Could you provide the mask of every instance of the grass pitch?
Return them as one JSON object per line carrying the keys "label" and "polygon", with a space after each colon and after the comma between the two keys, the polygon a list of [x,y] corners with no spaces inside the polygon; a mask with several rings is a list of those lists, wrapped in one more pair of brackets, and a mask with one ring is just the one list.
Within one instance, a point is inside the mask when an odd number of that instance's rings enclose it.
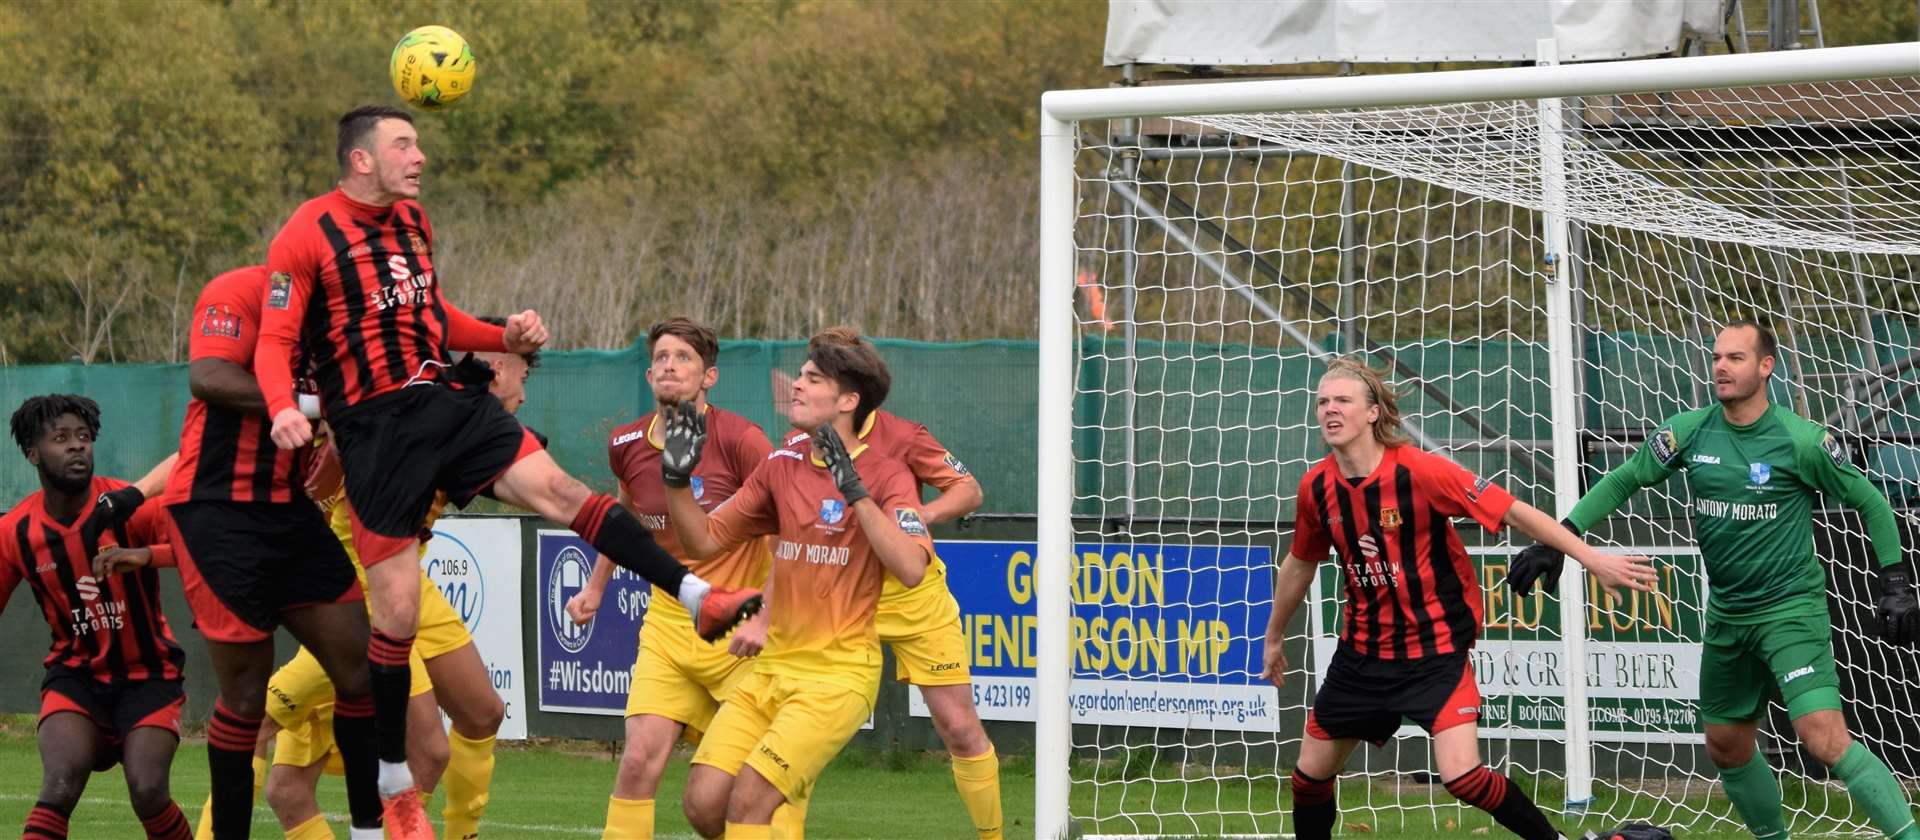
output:
{"label": "grass pitch", "polygon": [[[808,836],[817,840],[972,840],[974,832],[955,792],[948,762],[939,754],[849,750],[826,771],[809,814]],[[1075,777],[1101,779],[1097,784],[1075,786],[1075,812],[1109,815],[1082,828],[1093,833],[1213,837],[1243,835],[1274,837],[1284,828],[1285,793],[1275,779],[1216,780],[1192,771],[1183,778],[1126,777],[1094,764],[1082,764]],[[617,745],[585,741],[538,741],[502,745],[483,833],[489,838],[598,837],[615,771]],[[1458,805],[1439,788],[1423,785],[1385,786],[1349,776],[1341,785],[1341,836],[1407,840],[1509,836],[1480,811]],[[36,797],[40,768],[30,715],[0,715],[0,828],[22,825]],[[137,838],[142,834],[129,809],[123,778],[117,768],[94,776],[70,824],[75,838]],[[1008,838],[1032,837],[1033,767],[1027,756],[1002,755],[1002,792]],[[177,754],[172,781],[175,799],[195,822],[208,791],[204,740],[189,737]],[[656,836],[664,840],[695,837],[678,809],[691,749],[683,747],[670,762],[658,796]],[[1838,818],[1852,814],[1845,793],[1822,786],[1788,786],[1787,805],[1800,813],[1830,811]],[[1682,822],[1700,809],[1727,814],[1725,799],[1706,800],[1704,785],[1696,782],[1678,806],[1667,806],[1668,822]],[[337,777],[325,778],[320,800],[339,837],[346,836],[344,792]],[[1701,820],[1698,829],[1675,830],[1682,840],[1719,840],[1751,836],[1726,825]],[[263,802],[256,807],[254,837],[280,837],[279,826]],[[1563,831],[1600,830],[1618,821],[1554,818]],[[1797,818],[1795,835],[1834,832],[1838,823]],[[1556,787],[1522,784],[1547,805],[1559,801]],[[1228,813],[1195,821],[1163,816],[1185,812]],[[428,807],[438,828],[439,796]]]}

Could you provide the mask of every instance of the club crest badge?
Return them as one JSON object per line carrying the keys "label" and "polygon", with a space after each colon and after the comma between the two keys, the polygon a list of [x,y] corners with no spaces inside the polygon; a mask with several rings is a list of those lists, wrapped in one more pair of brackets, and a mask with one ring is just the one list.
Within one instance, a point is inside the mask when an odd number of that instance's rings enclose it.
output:
{"label": "club crest badge", "polygon": [[822,523],[829,525],[839,524],[843,519],[846,511],[845,501],[838,499],[827,499],[820,501],[819,516]]}

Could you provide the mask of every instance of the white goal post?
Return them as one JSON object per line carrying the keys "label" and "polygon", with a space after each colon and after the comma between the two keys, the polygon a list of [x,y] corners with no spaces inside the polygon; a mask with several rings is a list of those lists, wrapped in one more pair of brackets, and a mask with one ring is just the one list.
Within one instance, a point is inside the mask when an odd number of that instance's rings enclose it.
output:
{"label": "white goal post", "polygon": [[[1035,837],[1260,834],[1288,831],[1282,758],[1296,741],[1325,625],[1303,631],[1287,689],[1250,686],[1266,604],[1257,578],[1284,555],[1294,484],[1320,449],[1309,421],[1314,368],[1336,352],[1361,351],[1419,396],[1409,414],[1415,439],[1475,466],[1449,444],[1466,440],[1482,471],[1548,511],[1565,515],[1598,465],[1614,463],[1676,407],[1702,405],[1703,324],[1754,313],[1777,321],[1790,402],[1894,453],[1920,409],[1912,383],[1920,360],[1882,363],[1920,317],[1920,68],[1920,43],[1415,74],[1053,91],[1041,97]],[[1696,565],[1678,572],[1666,602],[1596,607],[1576,563],[1559,580],[1557,639],[1489,631],[1488,646],[1511,667],[1553,651],[1555,719],[1483,721],[1482,739],[1501,741],[1511,767],[1557,786],[1541,803],[1682,823],[1728,819],[1726,809],[1700,809],[1713,775],[1691,764],[1693,722],[1686,699],[1609,706],[1640,728],[1591,734],[1588,688],[1653,697],[1672,687],[1628,669],[1683,662],[1704,591]],[[1090,542],[1177,552],[1188,568],[1132,567],[1129,576],[1168,587],[1163,602],[1077,603],[1096,580],[1081,564]],[[1649,513],[1628,511],[1602,541],[1688,556],[1678,477]],[[1370,791],[1418,781],[1418,740],[1405,752],[1355,759],[1373,787],[1341,808],[1398,811],[1400,794]],[[1158,644],[1162,656],[1213,655],[1212,670],[1180,668],[1148,699],[1123,685]],[[1857,667],[1918,704],[1916,670],[1871,646]],[[1207,724],[1217,708],[1278,696],[1265,729]],[[1841,804],[1793,804],[1796,831],[1858,825]],[[1682,615],[1629,646],[1623,628],[1660,610]],[[1869,599],[1861,581],[1836,572],[1831,597],[1856,606]],[[1596,794],[1596,751],[1608,770],[1637,780]],[[1818,793],[1820,774],[1779,760],[1775,767]],[[1440,826],[1429,789],[1396,788]],[[1093,686],[1116,702],[1113,715],[1087,714]],[[1083,310],[1086,287],[1112,288],[1099,314]],[[1089,642],[1090,621],[1131,630]],[[1883,484],[1904,479],[1876,460],[1867,471]],[[1864,532],[1837,518],[1835,546]],[[1230,688],[1192,674],[1233,672]],[[1230,634],[1213,643],[1190,622]]]}

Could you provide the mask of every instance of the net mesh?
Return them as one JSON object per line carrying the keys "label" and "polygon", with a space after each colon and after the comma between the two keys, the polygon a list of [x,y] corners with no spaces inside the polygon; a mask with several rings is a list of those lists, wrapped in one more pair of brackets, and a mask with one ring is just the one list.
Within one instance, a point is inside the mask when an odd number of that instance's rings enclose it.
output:
{"label": "net mesh", "polygon": [[[1670,415],[1712,402],[1706,363],[1718,324],[1745,316],[1771,322],[1783,343],[1771,399],[1827,426],[1900,509],[1920,490],[1915,319],[1920,303],[1920,80],[1900,79],[1568,99],[1558,138],[1542,137],[1541,103],[1529,101],[1078,123],[1076,178],[1079,354],[1076,369],[1072,816],[1089,834],[1269,834],[1291,830],[1286,780],[1337,629],[1337,569],[1328,563],[1286,636],[1287,679],[1278,690],[1260,681],[1273,564],[1286,554],[1299,478],[1325,452],[1312,421],[1312,391],[1327,358],[1352,351],[1394,372],[1412,436],[1551,513],[1555,459],[1579,458],[1584,488],[1621,461]],[[1659,557],[1657,592],[1618,602],[1591,591],[1584,606],[1594,787],[1591,815],[1680,825],[1738,827],[1702,751],[1696,697],[1705,590],[1683,475],[1638,496],[1591,536]],[[1554,593],[1516,600],[1500,583],[1514,545],[1463,520],[1458,526],[1478,557],[1488,625],[1473,659],[1483,695],[1482,755],[1551,808],[1566,799],[1562,630]],[[1828,499],[1817,515],[1817,553],[1829,571],[1835,648],[1852,731],[1905,779],[1916,775],[1912,659],[1869,634],[1871,556],[1859,518]],[[1445,830],[1476,818],[1439,789],[1426,737],[1409,726],[1385,746],[1356,752],[1340,789],[1344,823]],[[1760,747],[1782,778],[1794,833],[1863,832],[1866,820],[1822,765],[1800,752],[1778,702],[1761,723]],[[1578,383],[1552,382],[1547,359],[1548,213],[1570,219]],[[1550,398],[1554,387],[1578,387],[1579,452],[1554,452]],[[1563,173],[1541,151],[1548,138],[1563,150]],[[1178,654],[1207,654],[1209,671]]]}

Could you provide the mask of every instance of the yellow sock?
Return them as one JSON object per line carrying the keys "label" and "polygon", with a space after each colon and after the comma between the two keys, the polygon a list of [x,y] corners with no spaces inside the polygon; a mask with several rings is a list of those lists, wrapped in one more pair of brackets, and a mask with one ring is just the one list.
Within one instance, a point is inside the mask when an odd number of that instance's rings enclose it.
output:
{"label": "yellow sock", "polygon": [[725,825],[725,832],[724,837],[728,840],[771,840],[774,836],[771,825],[743,825],[728,821]]}
{"label": "yellow sock", "polygon": [[1003,820],[997,754],[991,747],[985,754],[969,758],[952,757],[952,769],[958,791],[975,826],[979,840],[1001,840]]}
{"label": "yellow sock", "polygon": [[211,795],[209,795],[203,804],[200,814],[195,835],[195,840],[213,840],[212,824]]}
{"label": "yellow sock", "polygon": [[334,840],[334,836],[323,815],[315,814],[314,816],[285,832],[285,840]]}
{"label": "yellow sock", "polygon": [[780,833],[781,840],[804,840],[804,830],[807,802],[785,802],[777,808],[772,819],[772,826]]}
{"label": "yellow sock", "polygon": [[[265,757],[257,755],[252,758],[252,802],[257,802],[266,777],[267,761]],[[209,796],[201,811],[195,834],[195,840],[212,840],[213,836],[211,821],[211,796]]]}
{"label": "yellow sock", "polygon": [[470,739],[453,730],[448,730],[449,760],[442,778],[446,799],[443,815],[445,821],[444,836],[448,840],[475,840],[479,835],[479,822],[484,813],[490,797],[490,785],[495,766],[494,747],[496,738]]}
{"label": "yellow sock", "polygon": [[213,794],[207,794],[207,801],[200,805],[200,827],[194,829],[194,840],[213,840]]}
{"label": "yellow sock", "polygon": [[602,840],[652,840],[653,836],[655,812],[655,801],[651,799],[643,800],[632,800],[610,797]]}

